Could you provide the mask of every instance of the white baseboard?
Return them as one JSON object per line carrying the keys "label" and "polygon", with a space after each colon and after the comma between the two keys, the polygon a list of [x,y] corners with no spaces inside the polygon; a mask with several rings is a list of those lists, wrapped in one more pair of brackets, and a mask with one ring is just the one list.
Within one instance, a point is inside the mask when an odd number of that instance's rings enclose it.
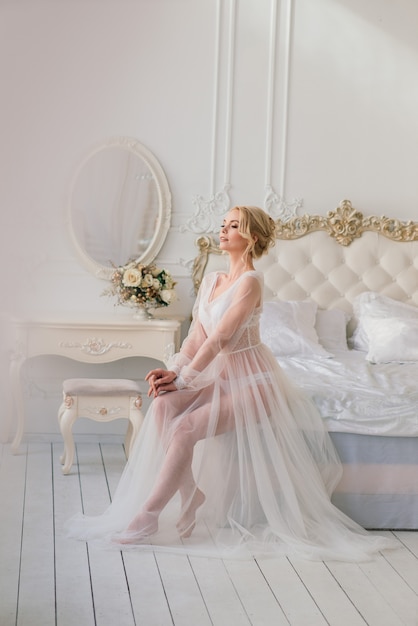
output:
{"label": "white baseboard", "polygon": [[[123,444],[125,438],[123,435],[111,434],[85,434],[79,433],[74,435],[74,439],[75,443],[90,443],[117,444]],[[22,441],[22,444],[27,443],[63,443],[63,440],[60,434],[52,433],[33,433],[35,434],[26,433]]]}

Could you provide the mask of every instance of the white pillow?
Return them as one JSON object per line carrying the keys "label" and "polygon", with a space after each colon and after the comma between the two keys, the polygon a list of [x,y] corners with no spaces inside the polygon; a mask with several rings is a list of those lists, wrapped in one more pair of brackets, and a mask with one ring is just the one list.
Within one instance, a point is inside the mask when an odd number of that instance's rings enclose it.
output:
{"label": "white pillow", "polygon": [[318,310],[316,316],[315,328],[318,336],[319,343],[327,350],[334,352],[344,351],[348,350],[347,339],[347,324],[351,317],[341,309],[336,308],[328,310]]}
{"label": "white pillow", "polygon": [[290,356],[294,355],[331,357],[332,355],[319,344],[315,326],[317,306],[313,301],[269,301],[264,303],[262,313],[260,317],[260,333],[261,339],[272,351],[275,356]]}
{"label": "white pillow", "polygon": [[367,335],[369,348],[366,359],[374,363],[418,361],[418,317],[415,319],[410,319],[398,317],[382,318],[369,316],[365,316],[362,321],[364,329]]}
{"label": "white pillow", "polygon": [[418,307],[401,302],[379,293],[371,292],[363,292],[353,300],[353,306],[354,314],[358,321],[358,325],[354,332],[351,340],[352,346],[355,349],[367,351],[369,346],[368,339],[363,323],[363,319],[365,316],[382,318],[395,317],[406,319],[418,318]]}

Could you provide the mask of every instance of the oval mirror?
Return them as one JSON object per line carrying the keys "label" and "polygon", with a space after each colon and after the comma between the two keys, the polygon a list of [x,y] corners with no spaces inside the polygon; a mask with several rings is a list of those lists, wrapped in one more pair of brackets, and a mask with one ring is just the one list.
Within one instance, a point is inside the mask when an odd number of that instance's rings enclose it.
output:
{"label": "oval mirror", "polygon": [[164,242],[170,225],[171,211],[171,196],[165,173],[154,155],[144,146],[132,138],[122,137],[110,140],[91,151],[81,163],[76,173],[71,187],[69,207],[69,230],[78,255],[84,266],[99,278],[110,279],[114,266],[122,265],[134,258],[146,264],[151,262],[159,252]]}

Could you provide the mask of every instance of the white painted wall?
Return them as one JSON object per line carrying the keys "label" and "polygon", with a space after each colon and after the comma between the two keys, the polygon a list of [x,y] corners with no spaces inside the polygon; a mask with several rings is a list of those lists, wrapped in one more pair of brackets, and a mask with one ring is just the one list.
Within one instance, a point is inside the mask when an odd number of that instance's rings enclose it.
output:
{"label": "white painted wall", "polygon": [[[2,78],[0,176],[2,291],[2,316],[85,311],[113,311],[113,303],[100,296],[105,284],[87,273],[76,257],[64,225],[70,181],[82,157],[99,142],[118,135],[135,137],[155,153],[165,171],[171,188],[173,204],[172,228],[157,261],[172,271],[178,281],[179,301],[170,308],[173,314],[189,315],[193,301],[190,268],[199,229],[189,225],[199,206],[209,212],[213,205],[221,211],[239,202],[266,205],[270,190],[280,197],[271,205],[273,211],[302,202],[299,212],[325,213],[347,197],[360,211],[418,220],[416,165],[418,161],[418,81],[418,4],[412,0],[151,0],[0,0],[0,74]],[[77,364],[51,359],[32,361],[24,371],[29,433],[57,434],[56,413],[64,376],[91,375]],[[7,358],[14,346],[7,326],[2,324],[1,382],[4,412],[0,435],[5,440],[13,431],[13,414],[8,404]],[[149,363],[123,363],[107,368],[103,375],[142,376]],[[105,426],[106,432],[122,432],[116,422]],[[79,432],[92,432],[90,422]]]}

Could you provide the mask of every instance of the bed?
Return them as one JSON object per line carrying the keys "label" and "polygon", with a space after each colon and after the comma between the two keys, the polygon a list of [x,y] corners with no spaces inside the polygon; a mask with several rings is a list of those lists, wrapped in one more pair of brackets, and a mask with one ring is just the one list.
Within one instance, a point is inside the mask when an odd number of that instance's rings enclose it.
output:
{"label": "bed", "polygon": [[[260,322],[261,338],[272,349],[279,363],[289,376],[309,394],[319,409],[343,463],[343,478],[333,494],[333,503],[367,529],[418,529],[418,222],[364,215],[353,207],[350,201],[345,200],[325,216],[313,215],[296,216],[287,221],[277,220],[277,245],[256,264],[265,277],[265,303]],[[205,235],[197,240],[198,251],[193,268],[193,281],[196,291],[205,273],[227,268],[227,258],[219,249],[214,239]]]}

